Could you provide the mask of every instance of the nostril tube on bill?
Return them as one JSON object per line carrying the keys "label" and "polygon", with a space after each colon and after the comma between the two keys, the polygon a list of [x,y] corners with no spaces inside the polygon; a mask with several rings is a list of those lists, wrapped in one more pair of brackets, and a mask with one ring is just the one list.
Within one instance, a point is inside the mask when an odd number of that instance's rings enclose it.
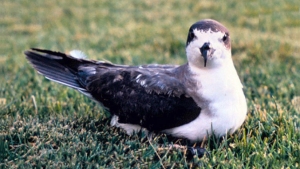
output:
{"label": "nostril tube on bill", "polygon": [[201,46],[200,51],[204,59],[204,67],[206,67],[207,59],[208,50],[212,49],[210,48],[210,44],[211,43],[207,42],[205,43],[204,43],[202,47]]}

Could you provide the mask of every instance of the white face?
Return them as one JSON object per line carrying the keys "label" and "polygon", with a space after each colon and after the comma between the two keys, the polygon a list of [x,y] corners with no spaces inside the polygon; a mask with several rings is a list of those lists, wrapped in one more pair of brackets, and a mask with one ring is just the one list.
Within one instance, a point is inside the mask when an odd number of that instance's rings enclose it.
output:
{"label": "white face", "polygon": [[[186,47],[186,53],[189,64],[194,67],[201,68],[211,68],[221,66],[225,63],[225,61],[229,59],[231,60],[231,49],[226,47],[223,40],[224,35],[226,36],[224,32],[218,31],[219,32],[214,32],[210,30],[206,31],[195,29],[193,30],[194,36],[195,37]],[[205,43],[209,43],[212,52],[207,55],[207,60],[206,67],[204,67],[204,59],[200,51],[200,49]]]}

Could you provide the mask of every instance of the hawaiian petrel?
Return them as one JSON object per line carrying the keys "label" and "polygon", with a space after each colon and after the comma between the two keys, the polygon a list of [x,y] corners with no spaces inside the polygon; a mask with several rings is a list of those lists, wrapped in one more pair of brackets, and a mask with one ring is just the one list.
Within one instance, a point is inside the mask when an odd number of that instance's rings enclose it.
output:
{"label": "hawaiian petrel", "polygon": [[185,138],[193,142],[202,140],[208,134],[214,134],[219,137],[235,131],[241,126],[245,119],[247,110],[246,100],[242,89],[243,87],[234,66],[231,56],[231,44],[229,31],[220,23],[214,20],[206,19],[197,22],[190,27],[187,38],[186,49],[187,63],[183,65],[159,65],[155,64],[136,66],[118,65],[100,61],[89,60],[82,58],[75,57],[74,53],[70,55],[58,52],[33,48],[25,52],[26,57],[38,72],[51,80],[75,89],[92,98],[107,108],[112,115],[111,125],[122,128],[129,134],[130,134],[143,128],[150,132],[160,132],[168,134],[174,137]]}

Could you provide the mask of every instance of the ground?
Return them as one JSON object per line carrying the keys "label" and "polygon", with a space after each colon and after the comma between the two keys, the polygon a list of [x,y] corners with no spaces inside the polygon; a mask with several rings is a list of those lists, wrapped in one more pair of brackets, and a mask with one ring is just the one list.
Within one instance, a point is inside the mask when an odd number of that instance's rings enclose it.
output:
{"label": "ground", "polygon": [[[26,0],[20,1],[2,0],[0,14],[0,156],[0,168],[26,168],[39,167],[60,168],[177,168],[213,168],[298,168],[300,161],[300,25],[300,4],[298,0],[254,1],[243,2],[235,0],[221,1],[205,1],[197,2],[192,0],[182,1],[178,0],[173,2],[156,0],[143,2],[137,0],[123,1],[99,0],[83,1],[50,1]],[[109,113],[95,103],[76,91],[50,81],[37,74],[25,59],[23,52],[31,47],[35,47],[67,52],[73,49],[83,50],[90,59],[110,61],[114,63],[135,65],[151,63],[168,64],[182,64],[186,62],[185,53],[185,42],[190,24],[205,18],[212,18],[224,24],[231,31],[233,60],[244,87],[248,105],[248,113],[246,121],[239,130],[220,141],[212,138],[202,146],[209,152],[202,158],[194,157],[188,160],[181,149],[161,150],[159,146],[166,147],[173,142],[164,135],[158,135],[149,143],[143,132],[129,137],[121,130],[108,126]]]}

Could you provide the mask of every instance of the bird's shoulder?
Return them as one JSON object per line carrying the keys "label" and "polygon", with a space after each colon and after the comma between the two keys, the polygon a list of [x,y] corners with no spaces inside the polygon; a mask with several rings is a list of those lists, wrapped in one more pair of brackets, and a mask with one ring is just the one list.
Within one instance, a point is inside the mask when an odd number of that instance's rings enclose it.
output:
{"label": "bird's shoulder", "polygon": [[114,89],[119,90],[123,88],[140,90],[144,90],[148,93],[164,94],[170,96],[175,96],[179,97],[185,94],[185,87],[181,80],[176,76],[176,70],[180,66],[174,65],[161,65],[153,64],[149,65],[135,66],[117,65],[109,63],[103,62],[104,63],[99,63],[95,66],[81,66],[79,69],[79,78],[81,82],[86,86],[88,90],[96,90],[102,92],[106,87],[110,87],[105,90],[112,90]]}

